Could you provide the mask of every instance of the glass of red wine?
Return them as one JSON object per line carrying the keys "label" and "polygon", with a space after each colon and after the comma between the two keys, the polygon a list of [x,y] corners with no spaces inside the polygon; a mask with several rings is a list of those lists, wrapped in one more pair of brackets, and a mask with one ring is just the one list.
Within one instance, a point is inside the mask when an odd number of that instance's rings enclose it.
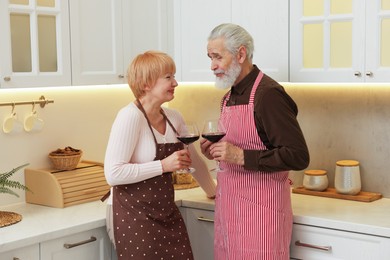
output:
{"label": "glass of red wine", "polygon": [[[189,145],[190,144],[198,140],[200,136],[199,131],[196,124],[194,123],[187,123],[183,128],[178,131],[177,135],[177,139],[182,142],[185,146],[187,150]],[[175,171],[178,173],[192,173],[196,170],[190,166],[189,168]]]}
{"label": "glass of red wine", "polygon": [[[215,120],[207,120],[204,124],[204,126],[202,132],[202,137],[206,139],[211,142],[215,143],[219,141],[226,135],[226,131],[225,128],[222,123],[218,120],[214,119]],[[217,171],[221,170],[219,166],[219,162],[217,160]]]}

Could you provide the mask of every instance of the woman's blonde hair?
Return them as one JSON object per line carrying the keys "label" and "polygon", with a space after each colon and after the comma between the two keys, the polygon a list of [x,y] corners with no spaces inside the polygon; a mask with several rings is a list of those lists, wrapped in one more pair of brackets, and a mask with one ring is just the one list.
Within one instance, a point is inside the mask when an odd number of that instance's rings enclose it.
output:
{"label": "woman's blonde hair", "polygon": [[134,58],[132,62],[129,66],[127,71],[128,83],[135,97],[138,98],[142,97],[145,93],[145,86],[152,86],[157,82],[158,78],[167,73],[176,74],[176,67],[174,62],[172,58],[167,54],[162,52],[156,51],[147,51],[147,52],[140,54]]}

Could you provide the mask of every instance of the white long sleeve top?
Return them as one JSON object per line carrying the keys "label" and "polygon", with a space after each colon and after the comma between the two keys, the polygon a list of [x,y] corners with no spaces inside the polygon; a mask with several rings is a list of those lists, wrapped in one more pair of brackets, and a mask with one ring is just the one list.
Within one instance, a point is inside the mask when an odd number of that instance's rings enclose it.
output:
{"label": "white long sleeve top", "polygon": [[[106,151],[104,163],[104,170],[107,183],[112,186],[135,183],[163,174],[161,160],[154,160],[156,153],[156,148],[154,139],[144,114],[140,111],[134,103],[131,103],[119,111],[112,126]],[[193,167],[197,170],[192,174],[201,187],[206,193],[209,198],[215,195],[215,184],[210,175],[207,166],[194,147],[190,144],[189,148]],[[175,132],[167,122],[165,134],[161,134],[156,129],[152,129],[158,143],[169,143],[178,142]],[[167,108],[163,108],[165,114],[178,132],[184,125],[184,120],[180,113],[172,109]],[[112,204],[112,195],[107,202]]]}

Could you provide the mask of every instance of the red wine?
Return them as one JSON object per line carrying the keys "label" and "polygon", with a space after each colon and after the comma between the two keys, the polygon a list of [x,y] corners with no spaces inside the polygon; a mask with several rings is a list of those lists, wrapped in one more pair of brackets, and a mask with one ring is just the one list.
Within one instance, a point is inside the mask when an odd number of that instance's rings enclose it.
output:
{"label": "red wine", "polygon": [[216,132],[214,133],[202,134],[202,137],[210,141],[211,142],[217,142],[222,139],[225,135],[227,133],[220,132]]}
{"label": "red wine", "polygon": [[199,135],[190,135],[188,136],[179,136],[177,137],[179,141],[180,140],[183,143],[187,145],[188,145],[194,142],[199,139]]}

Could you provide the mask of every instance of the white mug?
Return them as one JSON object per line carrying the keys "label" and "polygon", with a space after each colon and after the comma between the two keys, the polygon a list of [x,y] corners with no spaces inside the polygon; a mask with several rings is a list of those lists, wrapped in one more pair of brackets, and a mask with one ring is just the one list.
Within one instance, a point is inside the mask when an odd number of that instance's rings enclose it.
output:
{"label": "white mug", "polygon": [[43,129],[44,124],[44,120],[38,117],[37,112],[35,111],[33,111],[25,117],[24,122],[24,129],[26,132],[39,131]]}
{"label": "white mug", "polygon": [[7,133],[11,133],[12,131],[16,132],[20,132],[22,128],[21,122],[17,120],[17,117],[15,112],[13,112],[5,118],[3,122],[3,132],[9,134]]}

